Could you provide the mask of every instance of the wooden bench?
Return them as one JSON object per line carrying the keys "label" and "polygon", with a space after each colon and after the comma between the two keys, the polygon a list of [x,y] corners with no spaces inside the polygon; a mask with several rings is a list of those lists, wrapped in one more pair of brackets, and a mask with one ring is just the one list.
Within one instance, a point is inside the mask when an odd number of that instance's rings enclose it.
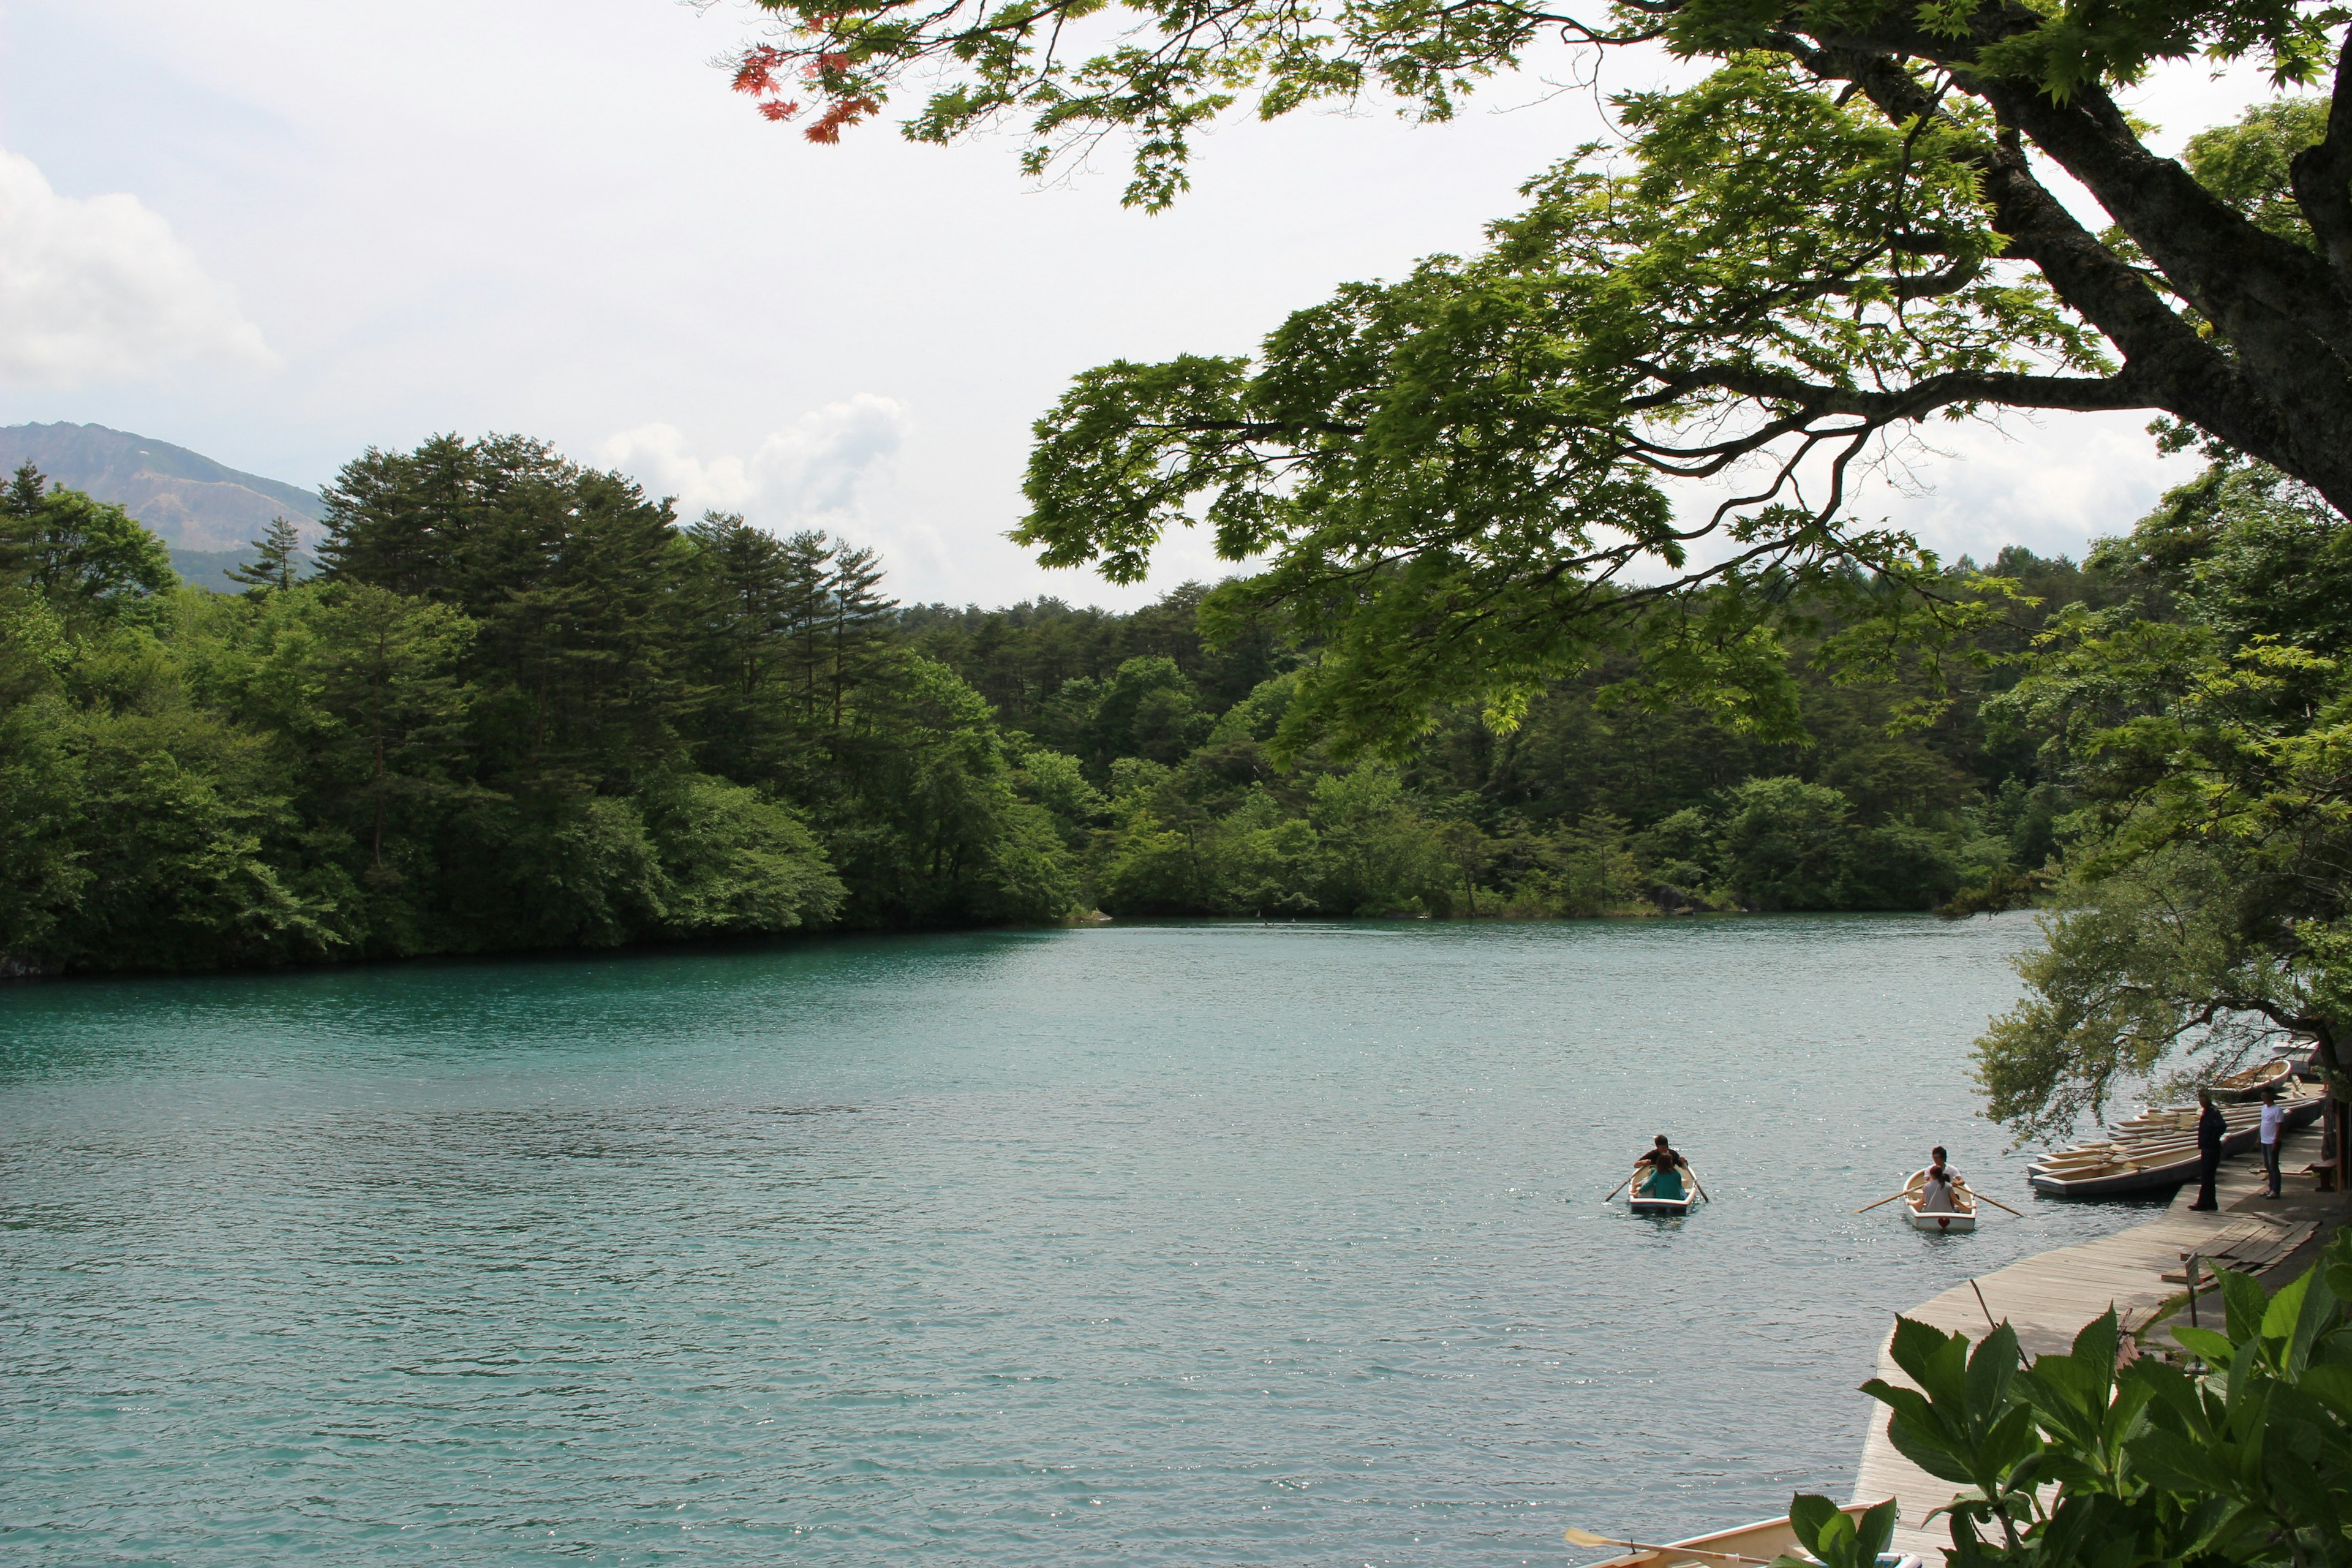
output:
{"label": "wooden bench", "polygon": [[2317,1180],[2317,1191],[2325,1193],[2337,1191],[2337,1160],[2333,1154],[2315,1161],[2304,1168],[2303,1173],[2315,1174]]}

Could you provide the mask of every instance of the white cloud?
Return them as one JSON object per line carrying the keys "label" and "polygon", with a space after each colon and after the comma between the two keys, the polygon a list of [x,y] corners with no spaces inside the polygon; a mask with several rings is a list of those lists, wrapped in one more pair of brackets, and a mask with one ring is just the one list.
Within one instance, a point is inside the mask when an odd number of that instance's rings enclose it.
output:
{"label": "white cloud", "polygon": [[860,486],[887,468],[905,441],[910,423],[905,405],[889,397],[862,393],[810,413],[766,437],[749,458],[732,455],[699,458],[679,427],[663,423],[646,425],[613,436],[601,447],[600,461],[631,475],[654,494],[675,496],[681,517],[691,518],[707,510],[740,512],[769,529],[837,522],[859,514]]}
{"label": "white cloud", "polygon": [[275,359],[257,328],[241,313],[228,287],[214,278],[163,217],[127,194],[79,199],[59,196],[33,162],[0,150],[0,376],[46,385],[150,377],[173,365],[198,360],[269,365]]}
{"label": "white cloud", "polygon": [[1986,563],[2006,544],[2021,544],[2043,555],[2067,554],[2078,558],[2095,538],[2123,534],[2153,507],[2165,488],[2184,482],[2200,466],[2198,458],[2162,459],[2145,428],[2150,414],[2136,412],[2010,416],[2000,425],[1930,423],[1918,431],[1903,483],[1876,485],[1857,499],[1857,512],[1867,517],[1883,513],[1948,560],[1964,553]]}

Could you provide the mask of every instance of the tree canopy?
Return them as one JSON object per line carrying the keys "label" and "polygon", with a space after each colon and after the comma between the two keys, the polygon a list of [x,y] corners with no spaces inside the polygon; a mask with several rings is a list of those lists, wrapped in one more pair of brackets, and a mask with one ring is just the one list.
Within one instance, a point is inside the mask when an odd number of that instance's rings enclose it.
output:
{"label": "tree canopy", "polygon": [[[741,51],[734,85],[825,142],[913,85],[924,95],[903,128],[932,142],[1023,119],[1031,169],[1108,135],[1132,141],[1130,202],[1156,209],[1178,196],[1193,130],[1246,100],[1261,116],[1382,92],[1422,118],[1444,119],[1480,80],[1552,47],[1658,45],[1712,67],[1686,89],[1621,96],[1624,144],[1569,149],[1476,257],[1434,258],[1395,283],[1351,285],[1276,329],[1253,358],[1217,353],[1087,371],[1039,424],[1022,536],[1049,562],[1135,580],[1167,527],[1205,520],[1227,557],[1270,563],[1229,605],[1288,604],[1325,651],[1302,683],[1297,724],[1391,747],[1448,701],[1485,700],[1505,719],[1542,678],[1631,648],[1650,678],[1766,732],[1790,723],[1771,640],[1793,598],[1874,579],[1931,591],[1865,601],[1912,637],[1948,629],[1964,610],[1911,539],[1848,516],[1854,468],[1920,421],[2034,411],[2150,410],[2171,443],[2209,441],[2262,460],[2341,510],[2352,505],[2352,79],[2343,68],[2344,6],[2275,0],[1622,1],[1591,14],[1512,0],[1327,5],[1216,0],[760,0],[777,28]],[[2163,61],[2258,59],[2289,95],[2159,158],[2115,96]],[[2052,188],[2059,175],[2079,182],[2114,219],[2104,230],[2078,220]],[[1717,487],[1696,511],[1675,495],[1694,481]]]}
{"label": "tree canopy", "polygon": [[2137,593],[2101,610],[2074,605],[2050,618],[2027,676],[1993,706],[2043,738],[2042,766],[2079,805],[2067,826],[2074,842],[2043,949],[2021,961],[2030,994],[1984,1037],[1979,1064],[1993,1113],[2028,1133],[2061,1130],[2084,1110],[2099,1111],[2113,1090],[2170,1068],[2224,1068],[2253,1045],[2292,1037],[2312,1041],[2338,1099],[2352,1083],[2344,1060],[2352,1043],[2352,538],[2342,516],[2306,488],[2264,467],[2231,463],[2175,491],[2127,537],[2105,542],[2095,559]]}

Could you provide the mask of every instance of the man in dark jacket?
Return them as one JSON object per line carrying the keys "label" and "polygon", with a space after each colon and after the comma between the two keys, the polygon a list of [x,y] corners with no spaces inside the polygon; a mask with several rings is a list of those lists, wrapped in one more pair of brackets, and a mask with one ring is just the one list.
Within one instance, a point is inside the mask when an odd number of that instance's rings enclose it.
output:
{"label": "man in dark jacket", "polygon": [[2200,1190],[2196,1201],[2189,1206],[2194,1209],[2210,1211],[2218,1208],[2215,1185],[2227,1131],[2226,1120],[2214,1102],[2210,1091],[2200,1090],[2198,1094],[2201,1110],[2197,1128],[2200,1154]]}

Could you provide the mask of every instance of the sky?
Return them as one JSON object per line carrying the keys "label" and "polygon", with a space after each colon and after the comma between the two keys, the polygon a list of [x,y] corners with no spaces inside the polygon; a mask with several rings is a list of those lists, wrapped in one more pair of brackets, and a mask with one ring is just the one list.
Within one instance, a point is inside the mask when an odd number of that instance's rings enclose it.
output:
{"label": "sky", "polygon": [[[0,0],[0,424],[67,419],[135,431],[268,477],[316,488],[365,447],[402,448],[440,431],[537,435],[579,460],[622,468],[690,516],[715,506],[779,531],[818,526],[882,552],[901,600],[1002,605],[1037,595],[1129,606],[1190,577],[1225,574],[1198,534],[1173,539],[1140,589],[1042,568],[1011,542],[1030,426],[1077,371],[1114,359],[1247,351],[1286,314],[1351,279],[1398,276],[1423,255],[1475,249],[1484,224],[1516,209],[1518,184],[1607,126],[1599,100],[1534,73],[1494,85],[1451,124],[1418,128],[1379,110],[1225,125],[1204,140],[1189,195],[1158,216],[1121,207],[1122,154],[1041,184],[1020,175],[1011,138],[919,148],[875,123],[823,148],[758,118],[714,62],[748,35],[745,10],[656,0],[418,0],[362,7],[289,0]],[[2139,416],[2110,414],[1933,433],[1937,448],[1859,503],[1947,554],[1987,558],[2009,542],[2055,554],[2126,528],[2191,461],[2157,458]],[[2133,98],[2168,151],[2259,92],[2252,79],[2174,70]],[[1675,68],[1655,57],[1612,59],[1608,89],[1655,86]]]}

